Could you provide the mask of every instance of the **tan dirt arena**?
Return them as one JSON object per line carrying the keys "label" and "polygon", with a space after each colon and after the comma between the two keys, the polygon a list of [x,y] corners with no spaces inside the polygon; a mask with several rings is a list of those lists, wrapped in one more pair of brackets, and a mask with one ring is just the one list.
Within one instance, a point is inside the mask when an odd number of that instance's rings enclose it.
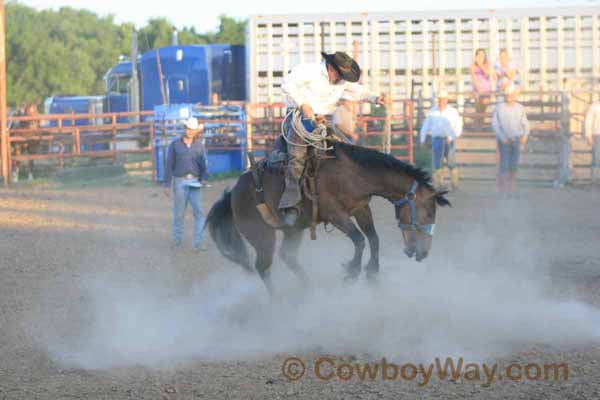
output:
{"label": "tan dirt arena", "polygon": [[[64,188],[25,187],[0,191],[0,399],[446,399],[600,399],[600,191],[596,188],[523,188],[519,200],[499,201],[491,185],[467,184],[449,198],[455,207],[440,210],[431,256],[420,264],[404,257],[400,231],[395,225],[391,204],[375,198],[373,206],[382,249],[380,285],[371,287],[363,280],[350,287],[341,283],[341,262],[351,257],[351,243],[338,232],[327,233],[320,227],[317,242],[310,242],[306,233],[301,258],[313,280],[311,290],[303,291],[279,258],[273,265],[273,279],[278,292],[271,303],[257,277],[247,278],[238,267],[225,260],[209,240],[207,254],[191,252],[191,210],[186,218],[186,250],[178,252],[170,248],[171,204],[158,186],[140,184],[108,187]],[[413,380],[318,379],[313,372],[314,362],[325,355],[352,364],[382,360],[416,364],[450,356],[481,363],[568,363],[568,381],[495,380],[490,384],[465,378],[441,380],[435,377],[422,388]],[[299,381],[289,381],[282,372],[283,361],[292,356],[301,358],[309,368]],[[218,182],[204,193],[206,211],[230,181]]]}

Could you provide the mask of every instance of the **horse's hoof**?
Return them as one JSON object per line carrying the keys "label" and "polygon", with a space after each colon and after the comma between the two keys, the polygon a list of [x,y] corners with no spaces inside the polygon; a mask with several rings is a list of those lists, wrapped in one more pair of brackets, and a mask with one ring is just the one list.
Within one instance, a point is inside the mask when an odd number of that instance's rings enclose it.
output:
{"label": "horse's hoof", "polygon": [[344,277],[344,283],[350,285],[348,284],[353,284],[357,282],[358,279],[360,274],[358,273],[347,273]]}
{"label": "horse's hoof", "polygon": [[375,271],[368,271],[366,274],[367,282],[370,284],[375,285],[379,283],[379,273]]}
{"label": "horse's hoof", "polygon": [[345,272],[346,271],[348,273],[352,273],[357,270],[360,271],[360,265],[355,265],[357,264],[352,261],[347,261],[349,262],[342,262],[342,266]]}

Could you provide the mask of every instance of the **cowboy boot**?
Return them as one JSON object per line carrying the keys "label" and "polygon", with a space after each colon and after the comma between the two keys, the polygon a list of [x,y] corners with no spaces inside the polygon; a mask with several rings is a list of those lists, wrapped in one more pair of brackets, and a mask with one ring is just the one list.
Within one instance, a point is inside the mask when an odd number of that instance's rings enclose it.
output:
{"label": "cowboy boot", "polygon": [[459,170],[456,168],[452,168],[450,172],[451,174],[451,189],[453,190],[457,190],[458,188],[459,183],[460,179]]}
{"label": "cowboy boot", "polygon": [[508,189],[509,195],[513,198],[518,198],[517,192],[516,187],[517,189],[517,175],[516,171],[511,171],[508,176]]}
{"label": "cowboy boot", "polygon": [[507,190],[507,174],[499,173],[498,172],[497,179],[497,188],[498,194],[500,198],[504,198],[506,194]]}

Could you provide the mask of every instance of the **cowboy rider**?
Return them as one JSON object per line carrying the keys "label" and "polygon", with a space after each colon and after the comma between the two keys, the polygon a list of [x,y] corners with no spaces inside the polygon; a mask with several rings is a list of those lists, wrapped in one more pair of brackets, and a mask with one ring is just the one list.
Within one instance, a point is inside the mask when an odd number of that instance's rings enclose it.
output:
{"label": "cowboy rider", "polygon": [[[305,129],[310,132],[315,129],[314,121],[316,116],[322,117],[334,112],[338,103],[342,98],[357,101],[369,101],[373,103],[382,105],[386,102],[384,96],[376,96],[367,88],[358,83],[361,73],[358,63],[344,52],[337,52],[330,54],[322,52],[323,62],[317,62],[300,64],[293,68],[285,78],[281,87],[286,100],[288,108],[300,108],[302,115],[302,123]],[[299,145],[293,145],[303,143],[290,124],[286,124],[286,139],[288,143],[288,153],[290,157],[286,173],[285,184],[285,190],[280,200],[279,207],[284,225],[293,227],[299,215],[298,203],[302,200],[299,183],[304,167],[307,148]]]}

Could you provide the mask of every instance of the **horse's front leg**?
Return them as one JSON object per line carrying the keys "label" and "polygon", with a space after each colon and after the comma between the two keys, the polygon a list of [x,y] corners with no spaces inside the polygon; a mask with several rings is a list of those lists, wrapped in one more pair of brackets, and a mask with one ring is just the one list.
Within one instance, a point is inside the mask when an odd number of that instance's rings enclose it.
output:
{"label": "horse's front leg", "polygon": [[365,246],[365,237],[355,224],[352,221],[350,215],[344,214],[338,214],[329,220],[333,225],[347,235],[352,241],[354,245],[354,256],[349,262],[344,264],[346,272],[345,280],[350,281],[356,280],[360,275],[362,264],[362,257]]}
{"label": "horse's front leg", "polygon": [[370,250],[370,258],[365,268],[368,280],[372,281],[377,278],[379,271],[379,246],[380,248],[379,238],[374,225],[372,212],[368,204],[367,206],[355,212],[354,215],[359,227],[366,236],[369,242]]}
{"label": "horse's front leg", "polygon": [[283,260],[290,269],[300,280],[305,287],[309,286],[310,281],[308,276],[298,260],[298,254],[303,238],[303,230],[294,228],[291,228],[284,230],[284,235],[279,254]]}

